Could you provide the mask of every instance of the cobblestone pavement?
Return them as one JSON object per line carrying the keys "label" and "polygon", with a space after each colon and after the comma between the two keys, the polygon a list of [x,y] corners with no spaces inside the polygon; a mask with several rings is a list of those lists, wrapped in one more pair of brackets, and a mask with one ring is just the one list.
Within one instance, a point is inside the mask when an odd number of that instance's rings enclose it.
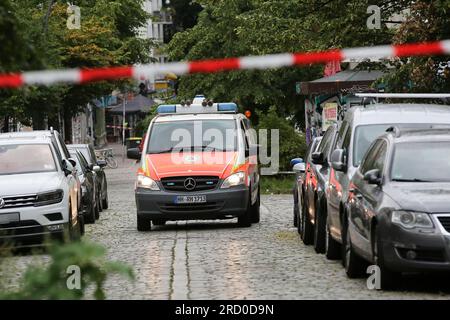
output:
{"label": "cobblestone pavement", "polygon": [[[107,171],[109,189],[110,209],[102,212],[100,220],[94,225],[87,225],[85,238],[106,245],[110,259],[124,262],[133,267],[136,275],[134,282],[115,276],[108,280],[105,287],[108,298],[113,299],[387,299],[391,298],[408,299],[450,299],[450,282],[448,277],[426,276],[405,277],[399,290],[388,292],[368,290],[365,279],[348,279],[339,261],[327,261],[323,255],[316,254],[312,247],[303,246],[292,224],[292,196],[285,195],[262,196],[262,222],[249,228],[237,228],[235,220],[219,221],[169,222],[166,226],[156,227],[150,232],[137,232],[133,188],[137,165],[129,160],[121,161],[119,169]],[[37,257],[21,256],[10,258],[22,271],[26,264],[30,263]]]}

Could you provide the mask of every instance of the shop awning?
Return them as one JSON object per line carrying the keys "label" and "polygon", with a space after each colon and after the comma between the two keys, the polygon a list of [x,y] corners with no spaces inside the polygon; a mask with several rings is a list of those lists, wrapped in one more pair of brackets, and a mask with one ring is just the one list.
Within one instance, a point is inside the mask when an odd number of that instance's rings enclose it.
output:
{"label": "shop awning", "polygon": [[[138,95],[133,98],[134,99],[128,100],[127,99],[125,110],[127,114],[130,113],[146,113],[150,111],[152,106],[156,104],[154,100],[143,96],[142,95]],[[124,105],[120,104],[118,105],[108,109],[109,114],[110,113],[117,114],[122,114],[123,112],[123,106]]]}
{"label": "shop awning", "polygon": [[337,93],[342,90],[346,90],[354,88],[357,92],[359,87],[362,89],[370,86],[375,81],[385,75],[385,72],[377,70],[370,71],[362,70],[345,70],[328,77],[324,77],[313,81],[305,82],[301,82],[300,86],[301,86],[300,92],[302,95],[319,94],[328,94]]}

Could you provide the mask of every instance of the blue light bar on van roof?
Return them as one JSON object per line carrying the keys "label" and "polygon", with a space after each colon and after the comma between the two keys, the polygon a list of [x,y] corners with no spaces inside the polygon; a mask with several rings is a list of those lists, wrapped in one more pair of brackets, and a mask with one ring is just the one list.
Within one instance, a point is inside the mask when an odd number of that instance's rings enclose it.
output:
{"label": "blue light bar on van roof", "polygon": [[215,103],[211,106],[204,106],[200,104],[192,104],[188,106],[179,104],[177,105],[160,105],[157,109],[158,114],[190,114],[213,113],[237,113],[238,109],[236,103]]}
{"label": "blue light bar on van roof", "polygon": [[158,114],[169,113],[175,113],[176,111],[176,105],[160,105],[159,107],[158,105],[157,112]]}
{"label": "blue light bar on van roof", "polygon": [[236,104],[234,103],[219,103],[217,107],[217,111],[222,112],[234,112],[236,113],[238,109]]}

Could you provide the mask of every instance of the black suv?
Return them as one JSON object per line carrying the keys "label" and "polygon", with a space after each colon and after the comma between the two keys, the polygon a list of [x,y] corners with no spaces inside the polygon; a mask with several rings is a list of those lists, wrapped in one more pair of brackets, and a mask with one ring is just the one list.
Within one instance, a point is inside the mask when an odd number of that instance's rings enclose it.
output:
{"label": "black suv", "polygon": [[327,256],[336,256],[340,251],[340,244],[345,242],[346,236],[344,232],[348,214],[345,209],[350,187],[350,182],[370,144],[390,127],[395,125],[400,128],[428,128],[436,126],[443,127],[450,127],[450,111],[449,106],[425,104],[375,104],[365,107],[354,107],[347,112],[338,132],[336,148],[331,155],[331,163],[333,170],[331,170],[326,198],[327,202],[326,251],[328,251]]}
{"label": "black suv", "polygon": [[450,129],[420,130],[403,130],[394,127],[386,134],[378,138],[371,146],[362,161],[352,180],[347,206],[348,212],[348,221],[344,234],[346,234],[345,262],[347,274],[352,277],[362,274],[364,270],[364,259],[379,266],[381,273],[381,286],[385,288],[394,285],[396,276],[403,272],[439,270],[450,271],[450,204],[448,200],[450,195]]}
{"label": "black suv", "polygon": [[94,149],[92,145],[86,144],[73,144],[67,146],[71,150],[78,150],[84,157],[88,163],[91,170],[96,166],[100,166],[100,170],[96,171],[98,186],[97,184],[98,196],[98,206],[100,212],[104,209],[108,209],[109,204],[108,201],[107,182],[106,175],[103,169],[107,164],[105,160],[97,160],[96,155]]}

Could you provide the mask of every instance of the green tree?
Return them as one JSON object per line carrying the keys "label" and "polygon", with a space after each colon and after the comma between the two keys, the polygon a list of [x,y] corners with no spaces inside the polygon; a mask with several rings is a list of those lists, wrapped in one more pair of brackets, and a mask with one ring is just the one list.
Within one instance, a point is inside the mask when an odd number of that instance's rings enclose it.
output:
{"label": "green tree", "polygon": [[264,115],[260,114],[260,121],[257,129],[268,129],[268,135],[269,146],[268,154],[271,155],[270,142],[272,138],[270,134],[270,129],[279,130],[279,160],[280,170],[291,170],[290,165],[290,160],[295,157],[304,157],[306,150],[306,145],[305,136],[295,130],[292,122],[279,114],[276,107],[271,107]]}

